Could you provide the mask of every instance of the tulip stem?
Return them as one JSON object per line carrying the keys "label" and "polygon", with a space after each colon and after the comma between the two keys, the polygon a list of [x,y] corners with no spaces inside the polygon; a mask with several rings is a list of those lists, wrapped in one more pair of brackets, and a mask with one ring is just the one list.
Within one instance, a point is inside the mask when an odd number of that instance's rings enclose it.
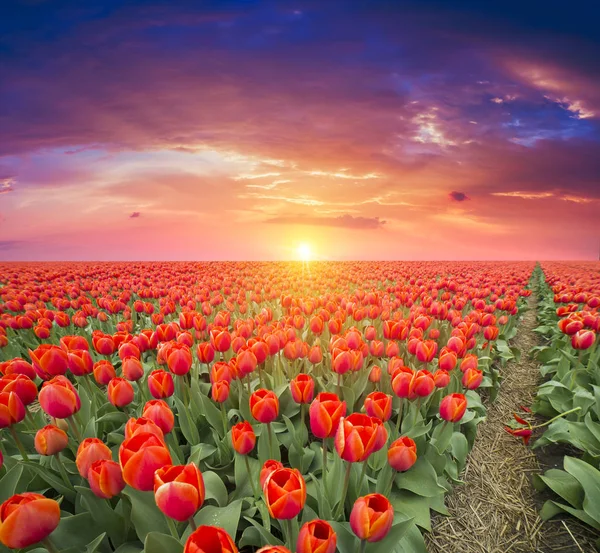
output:
{"label": "tulip stem", "polygon": [[59,551],[53,544],[48,537],[44,539],[41,542],[47,550],[50,553],[60,553]]}
{"label": "tulip stem", "polygon": [[327,451],[327,438],[323,438],[322,457],[322,465],[323,463],[322,473],[323,487],[325,495],[327,496],[326,480],[327,464],[327,458],[328,460]]}
{"label": "tulip stem", "polygon": [[274,454],[273,443],[273,439],[271,425],[270,423],[267,423],[268,434],[269,448],[272,458],[272,459],[276,459],[275,455]]}
{"label": "tulip stem", "polygon": [[574,412],[581,410],[581,407],[577,407],[562,413],[543,423],[535,426],[532,426],[529,428],[534,429],[540,428],[550,424],[554,421],[560,418],[568,415]]}
{"label": "tulip stem", "polygon": [[397,474],[398,474],[396,470],[392,469],[392,476],[390,482],[389,488],[387,492],[386,497],[388,497],[391,495],[393,487],[394,480]]}
{"label": "tulip stem", "polygon": [[9,426],[8,428],[11,435],[22,457],[23,461],[29,461],[29,459],[26,451],[22,443],[13,427],[14,426]]}
{"label": "tulip stem", "polygon": [[396,425],[396,432],[399,436],[400,430],[402,418],[403,410],[404,405],[403,398],[400,398],[400,403]]}
{"label": "tulip stem", "polygon": [[249,461],[247,455],[243,455],[244,460],[245,462],[246,468],[251,485],[253,493],[255,500],[258,500],[259,496],[259,495],[258,491],[256,487],[256,483],[250,467]]}
{"label": "tulip stem", "polygon": [[67,418],[68,423],[71,428],[72,431],[79,443],[83,442],[83,438],[81,434],[78,426],[77,423],[73,417],[74,416],[71,416]]}
{"label": "tulip stem", "polygon": [[178,541],[180,540],[179,532],[178,532],[174,522],[171,518],[165,515],[166,521],[167,519],[167,524],[169,528],[169,530],[172,536]]}
{"label": "tulip stem", "polygon": [[360,477],[358,489],[358,493],[361,494],[361,491],[364,480],[366,475],[367,465],[367,461],[366,459],[363,463],[361,472]]}
{"label": "tulip stem", "polygon": [[286,530],[288,547],[290,551],[294,551],[293,528],[292,519],[287,519],[286,522]]}
{"label": "tulip stem", "polygon": [[338,374],[337,383],[337,394],[340,399],[341,399],[341,392],[342,380],[342,376],[339,372]]}
{"label": "tulip stem", "polygon": [[69,479],[59,454],[60,453],[56,453],[54,456],[58,465],[59,471],[64,482],[67,487],[72,489],[74,487],[73,486]]}
{"label": "tulip stem", "polygon": [[365,540],[360,540],[359,553],[364,553],[366,548],[367,541]]}
{"label": "tulip stem", "polygon": [[221,416],[222,420],[224,433],[224,437],[228,436],[227,435],[228,429],[228,421],[227,414],[225,409],[224,402],[221,402],[220,405]]}
{"label": "tulip stem", "polygon": [[340,502],[338,505],[335,515],[335,519],[339,518],[343,514],[345,501],[349,485],[352,467],[352,463],[348,462],[347,465],[342,492]]}
{"label": "tulip stem", "polygon": [[197,525],[193,517],[194,516],[190,517],[189,522],[190,526],[192,531],[195,531],[197,529]]}

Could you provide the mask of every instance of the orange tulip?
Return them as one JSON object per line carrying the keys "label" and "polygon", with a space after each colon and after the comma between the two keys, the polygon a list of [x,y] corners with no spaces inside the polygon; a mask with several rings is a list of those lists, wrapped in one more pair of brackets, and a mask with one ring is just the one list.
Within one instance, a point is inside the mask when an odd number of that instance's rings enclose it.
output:
{"label": "orange tulip", "polygon": [[394,517],[394,512],[390,502],[387,498],[380,494],[374,493],[357,499],[352,509],[349,522],[352,530],[359,539],[371,542],[376,542],[382,540],[388,533],[391,529]]}
{"label": "orange tulip", "polygon": [[174,384],[172,374],[161,369],[158,369],[151,372],[148,376],[148,387],[151,395],[156,399],[164,399],[172,396],[174,392]]}
{"label": "orange tulip", "polygon": [[158,507],[166,516],[181,522],[189,520],[203,504],[205,497],[205,488],[202,475],[198,467],[193,462],[186,465],[167,465],[157,469],[154,475],[154,488],[155,500]]}
{"label": "orange tulip", "polygon": [[171,465],[172,461],[169,451],[164,444],[156,435],[146,432],[140,432],[131,437],[124,440],[119,449],[119,459],[125,482],[132,487],[141,491],[149,491],[153,489],[154,476],[154,472],[158,469],[166,465]]}
{"label": "orange tulip", "polygon": [[122,372],[124,377],[129,381],[137,381],[142,378],[144,374],[144,370],[141,362],[138,358],[133,356],[129,356],[122,360]]}
{"label": "orange tulip", "polygon": [[0,392],[15,392],[21,400],[24,406],[29,405],[35,401],[38,391],[36,385],[27,375],[14,373],[3,376],[0,380]]}
{"label": "orange tulip", "polygon": [[464,373],[462,379],[462,383],[464,387],[470,390],[477,389],[480,385],[483,379],[483,372],[479,370],[472,368],[468,368]]}
{"label": "orange tulip", "polygon": [[306,499],[306,488],[304,479],[301,474],[297,469],[285,468],[279,468],[272,472],[265,480],[263,487],[264,498],[271,516],[279,520],[286,520],[294,518],[298,515],[304,506]]}
{"label": "orange tulip", "polygon": [[269,423],[273,421],[278,417],[279,411],[279,401],[277,395],[272,391],[264,389],[259,389],[250,396],[249,404],[252,415],[256,420],[262,423]]}
{"label": "orange tulip", "polygon": [[130,438],[139,433],[148,433],[153,434],[159,438],[163,443],[165,442],[164,433],[160,427],[152,420],[145,416],[137,418],[130,418],[125,425],[124,434],[125,439]]}
{"label": "orange tulip", "polygon": [[450,422],[458,422],[463,416],[467,407],[467,398],[462,394],[456,393],[445,396],[440,404],[440,415],[443,420]]}
{"label": "orange tulip", "polygon": [[200,526],[189,536],[186,542],[183,553],[238,553],[238,550],[234,542],[227,532],[221,528],[210,526]]}
{"label": "orange tulip", "polygon": [[302,404],[310,403],[313,400],[315,383],[312,377],[307,374],[302,373],[290,381],[290,389],[293,400],[297,403]]}
{"label": "orange tulip", "polygon": [[112,456],[111,450],[99,438],[85,438],[78,447],[76,458],[76,465],[81,476],[86,479],[91,465],[96,461],[103,459],[111,460]]}
{"label": "orange tulip", "polygon": [[334,436],[337,430],[340,420],[346,413],[346,401],[340,401],[337,394],[323,392],[318,394],[311,404],[309,410],[309,415],[311,430],[315,437],[322,439]]}
{"label": "orange tulip", "polygon": [[105,386],[109,384],[110,380],[116,376],[116,372],[113,365],[107,360],[100,360],[94,364],[93,369],[94,378],[99,386]]}
{"label": "orange tulip", "polygon": [[43,380],[48,380],[55,376],[65,374],[68,367],[68,355],[64,350],[57,346],[47,344],[43,344],[34,350],[28,350],[32,361],[33,367],[38,375]]}
{"label": "orange tulip", "polygon": [[63,430],[53,425],[46,425],[36,433],[34,440],[34,446],[37,452],[41,455],[49,456],[58,454],[66,448],[68,444],[68,436]]}
{"label": "orange tulip", "polygon": [[584,350],[590,348],[594,344],[596,336],[595,332],[592,330],[580,330],[572,335],[571,342],[573,348],[579,350]]}
{"label": "orange tulip", "polygon": [[228,399],[230,391],[230,383],[226,380],[221,380],[214,383],[211,390],[212,399],[216,402],[220,403],[224,403]]}
{"label": "orange tulip", "polygon": [[93,360],[88,350],[76,349],[68,352],[68,363],[69,369],[74,376],[83,376],[92,373],[93,369]]}
{"label": "orange tulip", "polygon": [[244,421],[233,426],[231,430],[231,437],[234,450],[241,455],[247,455],[255,446],[256,440],[256,436],[250,422]]}
{"label": "orange tulip", "polygon": [[351,463],[365,461],[372,453],[381,449],[387,440],[387,431],[380,419],[358,413],[354,413],[346,417],[341,419],[335,438],[335,448],[341,458]]}
{"label": "orange tulip", "polygon": [[166,355],[167,366],[172,373],[178,376],[182,376],[186,374],[190,371],[193,361],[190,349],[187,345],[178,343],[171,343],[168,348]]}
{"label": "orange tulip", "polygon": [[371,417],[375,417],[379,419],[383,422],[386,422],[391,417],[392,409],[392,397],[382,392],[371,392],[365,399],[364,405],[367,415]]}
{"label": "orange tulip", "polygon": [[381,379],[381,369],[378,365],[374,365],[371,370],[369,374],[369,381],[373,383],[378,383]]}
{"label": "orange tulip", "polygon": [[109,499],[119,494],[124,488],[126,484],[122,476],[122,471],[120,465],[114,461],[107,459],[100,459],[92,463],[88,470],[87,477],[89,485],[92,491],[98,498]]}
{"label": "orange tulip", "polygon": [[315,519],[304,524],[300,530],[298,537],[296,548],[296,553],[335,553],[337,542],[337,535],[329,523],[323,520]]}
{"label": "orange tulip", "polygon": [[165,435],[171,432],[173,429],[175,421],[174,415],[170,407],[164,400],[150,400],[144,405],[143,409],[142,416],[154,422],[162,431]]}
{"label": "orange tulip", "polygon": [[79,395],[74,387],[66,377],[62,376],[57,376],[50,380],[44,383],[39,393],[39,402],[43,411],[52,417],[62,419],[67,418],[78,412],[81,407],[81,403]]}
{"label": "orange tulip", "polygon": [[411,468],[417,460],[417,448],[415,442],[411,438],[404,436],[406,437],[400,437],[391,444],[388,450],[388,462],[393,469],[399,472],[403,472]]}
{"label": "orange tulip", "polygon": [[134,391],[133,387],[129,381],[120,377],[115,377],[108,383],[107,393],[108,399],[113,406],[120,408],[130,405],[134,398]]}
{"label": "orange tulip", "polygon": [[0,505],[0,541],[7,547],[11,549],[21,549],[37,543],[47,538],[56,528],[60,521],[60,506],[55,500],[47,498],[41,494],[28,492],[14,495]]}
{"label": "orange tulip", "polygon": [[260,472],[259,479],[261,488],[263,488],[267,478],[271,473],[280,468],[283,468],[283,464],[281,462],[274,460],[266,460]]}

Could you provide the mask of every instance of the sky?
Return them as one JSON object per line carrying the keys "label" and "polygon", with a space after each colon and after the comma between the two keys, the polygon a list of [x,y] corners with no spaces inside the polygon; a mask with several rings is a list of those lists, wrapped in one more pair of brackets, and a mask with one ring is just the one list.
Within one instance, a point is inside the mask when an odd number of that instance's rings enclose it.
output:
{"label": "sky", "polygon": [[528,2],[331,0],[223,1],[117,1],[5,0],[0,5],[0,260],[291,260],[309,251],[312,259],[446,259],[598,259],[600,242],[600,8],[591,2]]}

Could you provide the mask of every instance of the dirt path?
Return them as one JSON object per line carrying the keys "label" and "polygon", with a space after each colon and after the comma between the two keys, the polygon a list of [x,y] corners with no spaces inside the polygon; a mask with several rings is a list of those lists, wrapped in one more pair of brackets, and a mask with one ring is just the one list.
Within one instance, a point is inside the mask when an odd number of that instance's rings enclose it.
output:
{"label": "dirt path", "polygon": [[465,484],[457,486],[446,502],[450,517],[436,516],[433,522],[433,531],[425,536],[429,553],[585,553],[595,551],[592,540],[586,537],[586,532],[573,520],[543,522],[538,515],[540,497],[530,482],[530,474],[541,472],[536,455],[520,441],[504,431],[503,426],[522,405],[531,405],[536,392],[540,375],[537,362],[529,358],[527,353],[537,342],[537,336],[531,331],[536,325],[535,296],[529,297],[529,308],[521,321],[518,334],[513,343],[522,351],[521,363],[510,362],[502,372],[503,378],[497,400],[488,407],[487,421],[480,425],[474,447],[469,456],[463,476]]}

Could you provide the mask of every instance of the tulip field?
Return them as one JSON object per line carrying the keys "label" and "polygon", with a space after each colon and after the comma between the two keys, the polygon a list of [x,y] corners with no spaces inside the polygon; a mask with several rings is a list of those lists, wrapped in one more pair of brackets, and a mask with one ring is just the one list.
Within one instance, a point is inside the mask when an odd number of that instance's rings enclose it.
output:
{"label": "tulip field", "polygon": [[489,405],[502,387],[502,367],[524,355],[511,344],[533,289],[537,290],[540,345],[532,352],[542,365],[536,402],[506,426],[507,431],[537,448],[570,446],[563,470],[553,469],[534,477],[535,487],[551,496],[540,512],[545,520],[565,513],[600,531],[600,348],[598,344],[600,288],[598,265],[521,262],[484,262],[139,263],[0,263],[0,451],[0,550],[62,553],[233,553],[240,551],[316,553],[426,553],[424,534],[431,529],[431,515],[446,516],[445,495],[459,487],[465,464]]}

